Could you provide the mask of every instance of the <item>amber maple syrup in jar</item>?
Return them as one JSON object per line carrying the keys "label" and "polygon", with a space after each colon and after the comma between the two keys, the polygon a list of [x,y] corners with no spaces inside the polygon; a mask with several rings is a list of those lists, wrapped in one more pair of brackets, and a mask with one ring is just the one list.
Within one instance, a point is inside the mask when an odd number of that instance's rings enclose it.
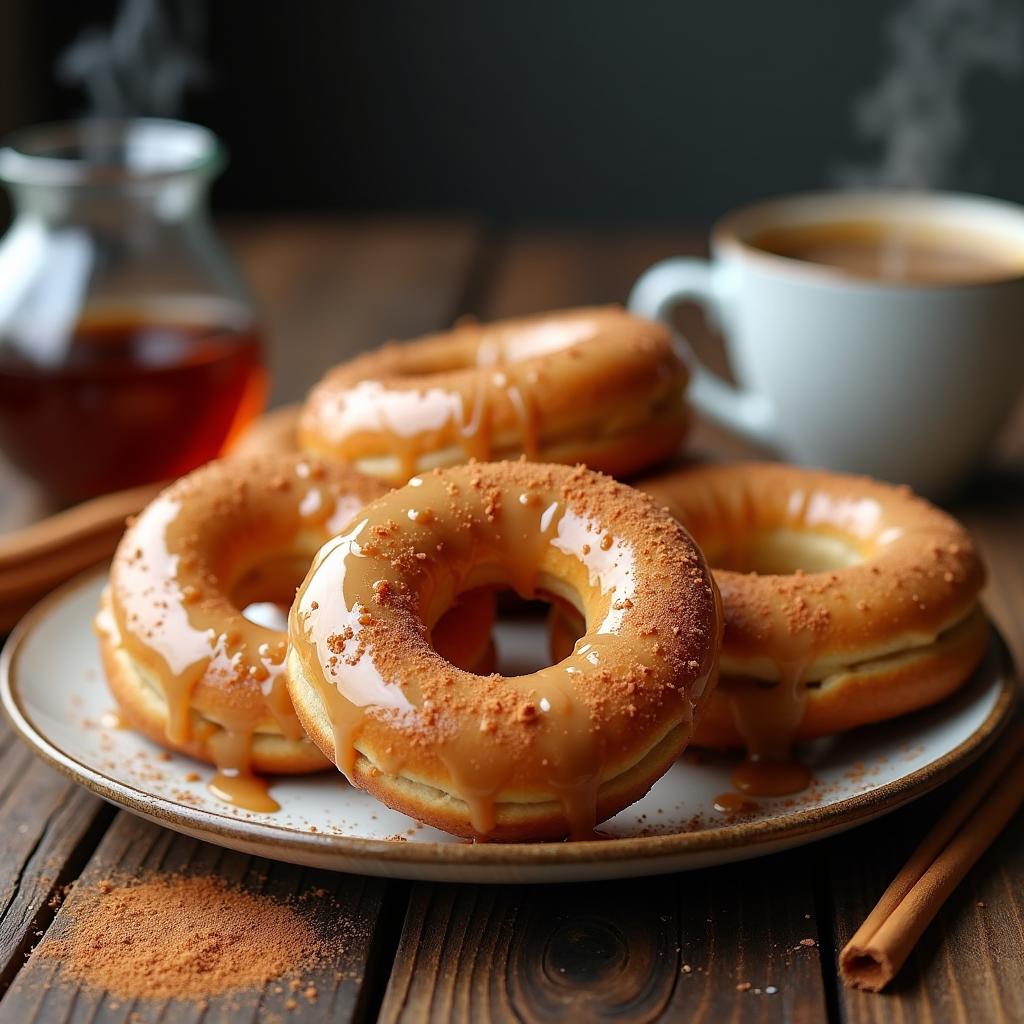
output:
{"label": "amber maple syrup in jar", "polygon": [[16,215],[0,246],[0,449],[6,459],[60,500],[71,501],[151,481],[173,478],[224,452],[264,405],[267,385],[258,330],[241,280],[213,232],[207,214],[208,186],[224,162],[216,137],[198,125],[152,119],[86,121],[33,128],[12,137],[0,154],[0,178],[10,190]]}

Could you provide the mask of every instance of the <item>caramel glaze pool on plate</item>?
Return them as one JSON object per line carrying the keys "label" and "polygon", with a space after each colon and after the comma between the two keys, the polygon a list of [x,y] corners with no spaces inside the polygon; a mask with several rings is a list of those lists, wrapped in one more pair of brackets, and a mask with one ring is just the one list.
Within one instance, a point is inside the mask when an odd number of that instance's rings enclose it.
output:
{"label": "caramel glaze pool on plate", "polygon": [[584,464],[619,476],[632,474],[670,455],[678,446],[690,424],[683,393],[689,376],[664,326],[632,316],[617,306],[569,310],[482,324],[466,319],[450,331],[383,346],[333,369],[309,394],[299,419],[299,443],[304,449],[352,461],[363,471],[403,485],[416,471],[478,459],[514,458],[524,453],[531,461]]}
{"label": "caramel glaze pool on plate", "polygon": [[776,795],[803,787],[810,776],[788,757],[794,740],[832,733],[907,713],[942,699],[964,682],[982,657],[988,638],[988,623],[977,601],[985,573],[969,536],[955,519],[904,489],[863,478],[772,464],[695,467],[641,482],[638,486],[657,497],[691,531],[711,562],[722,594],[726,620],[722,657],[722,680],[701,721],[694,742],[709,746],[745,746],[751,758],[737,770],[735,784],[747,794]]}
{"label": "caramel glaze pool on plate", "polygon": [[[347,531],[323,547],[298,594],[290,617],[289,688],[304,725],[350,780],[397,808],[458,835],[512,839],[591,834],[596,821],[638,798],[680,753],[715,677],[721,624],[718,595],[702,556],[687,534],[644,495],[587,469],[511,462],[434,471],[368,506]],[[510,585],[520,596],[556,595],[582,609],[589,629],[566,660],[525,677],[477,676],[456,669],[431,648],[429,630],[459,592],[484,585]]]}
{"label": "caramel glaze pool on plate", "polygon": [[750,814],[756,812],[759,808],[758,804],[739,793],[730,791],[720,794],[714,798],[713,805],[716,810],[727,815]]}

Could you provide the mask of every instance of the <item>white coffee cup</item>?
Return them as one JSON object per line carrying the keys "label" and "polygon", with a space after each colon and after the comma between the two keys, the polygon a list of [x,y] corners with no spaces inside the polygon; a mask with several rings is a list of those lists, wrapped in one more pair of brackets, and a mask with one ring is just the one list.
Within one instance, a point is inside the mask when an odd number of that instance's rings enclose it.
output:
{"label": "white coffee cup", "polygon": [[[822,192],[763,201],[728,215],[712,230],[712,260],[674,257],[649,268],[636,283],[628,304],[638,314],[667,321],[678,302],[695,299],[724,334],[736,388],[688,354],[693,374],[690,398],[700,412],[744,437],[773,447],[795,462],[861,473],[904,484],[932,497],[947,494],[982,460],[1017,399],[1024,376],[1024,207],[990,198],[943,193]],[[919,285],[854,275],[830,265],[769,253],[750,242],[772,228],[858,222],[884,224],[897,232],[926,227],[936,237],[972,237],[1006,258],[1005,276]]]}

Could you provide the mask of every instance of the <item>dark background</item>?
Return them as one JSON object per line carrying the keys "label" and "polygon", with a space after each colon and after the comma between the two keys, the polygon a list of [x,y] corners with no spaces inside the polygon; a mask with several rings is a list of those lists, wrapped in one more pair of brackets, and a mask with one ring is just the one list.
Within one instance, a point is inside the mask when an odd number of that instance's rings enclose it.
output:
{"label": "dark background", "polygon": [[[763,195],[828,185],[839,162],[874,159],[878,149],[858,138],[851,112],[854,98],[874,85],[887,59],[884,22],[896,5],[879,0],[833,3],[820,0],[680,2],[589,0],[445,0],[438,2],[220,1],[204,4],[208,84],[189,93],[182,114],[213,127],[228,143],[233,163],[215,192],[221,210],[426,210],[471,212],[496,222],[703,224],[737,204]],[[0,128],[80,113],[82,92],[58,85],[50,72],[56,56],[87,23],[110,21],[118,5],[107,1],[84,4],[8,0],[0,16]],[[966,155],[947,185],[1024,200],[1024,78],[980,70],[965,83]]]}

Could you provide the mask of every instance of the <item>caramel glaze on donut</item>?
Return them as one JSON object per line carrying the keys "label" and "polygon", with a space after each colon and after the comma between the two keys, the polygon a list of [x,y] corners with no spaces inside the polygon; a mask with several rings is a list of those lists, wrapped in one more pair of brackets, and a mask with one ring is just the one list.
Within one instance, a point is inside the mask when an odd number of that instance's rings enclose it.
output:
{"label": "caramel glaze on donut", "polygon": [[[322,549],[297,595],[289,621],[288,686],[307,732],[350,779],[389,805],[454,834],[505,839],[530,839],[591,834],[594,824],[640,797],[681,752],[715,680],[721,625],[719,597],[704,559],[685,531],[641,493],[583,468],[508,462],[430,471],[364,509],[349,529]],[[457,595],[471,587],[509,585],[522,596],[555,595],[581,609],[589,629],[565,661],[524,677],[476,676],[450,665],[430,644],[430,629]]]}
{"label": "caramel glaze on donut", "polygon": [[298,774],[326,766],[317,748],[304,737],[282,679],[287,636],[246,619],[241,610],[254,600],[289,605],[295,588],[318,548],[365,504],[385,491],[384,485],[340,464],[309,456],[281,455],[220,461],[199,469],[166,488],[129,526],[114,557],[97,624],[108,682],[128,722],[158,742],[218,766],[218,791],[239,803],[270,809],[250,771]]}
{"label": "caramel glaze on donut", "polygon": [[693,742],[712,747],[746,746],[755,757],[781,756],[792,740],[833,733],[903,714],[941,700],[963,683],[983,656],[989,629],[978,600],[985,573],[970,537],[955,519],[903,489],[867,479],[773,464],[736,464],[683,469],[638,483],[683,522],[705,552],[722,594],[726,623],[721,662],[723,680],[700,723]]}
{"label": "caramel glaze on donut", "polygon": [[390,343],[334,369],[312,390],[299,419],[299,443],[304,449],[343,458],[366,472],[400,485],[417,471],[477,459],[515,458],[524,453],[531,461],[584,464],[617,476],[630,475],[671,455],[678,447],[689,425],[683,396],[688,374],[663,326],[631,316],[616,306],[579,309],[489,323],[463,322],[450,331],[400,343]]}
{"label": "caramel glaze on donut", "polygon": [[[212,786],[220,796],[253,810],[274,809],[256,773],[300,773],[325,768],[329,764],[303,733],[282,680],[287,634],[252,622],[241,611],[254,600],[289,606],[295,589],[322,543],[343,528],[367,501],[386,492],[386,486],[340,464],[310,456],[278,455],[215,462],[176,482],[151,503],[129,527],[115,555],[97,624],[108,682],[128,722],[158,743],[217,765],[219,772]],[[446,654],[460,664],[486,670],[493,662],[490,634],[494,618],[493,594],[466,595],[445,626]]]}

